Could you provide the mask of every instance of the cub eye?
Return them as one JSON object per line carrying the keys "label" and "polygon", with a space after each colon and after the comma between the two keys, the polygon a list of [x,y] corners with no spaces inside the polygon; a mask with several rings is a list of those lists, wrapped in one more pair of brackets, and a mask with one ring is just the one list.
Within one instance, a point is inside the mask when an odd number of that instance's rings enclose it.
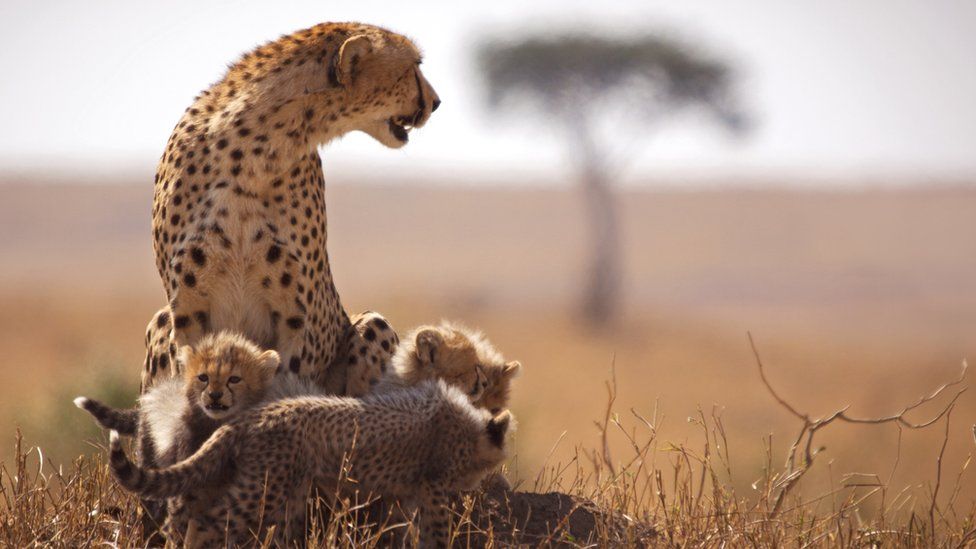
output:
{"label": "cub eye", "polygon": [[209,378],[207,374],[202,374],[198,376],[198,380],[202,382],[208,382]]}
{"label": "cub eye", "polygon": [[238,376],[232,376],[228,378],[228,382],[232,384],[234,384],[238,383],[243,380]]}

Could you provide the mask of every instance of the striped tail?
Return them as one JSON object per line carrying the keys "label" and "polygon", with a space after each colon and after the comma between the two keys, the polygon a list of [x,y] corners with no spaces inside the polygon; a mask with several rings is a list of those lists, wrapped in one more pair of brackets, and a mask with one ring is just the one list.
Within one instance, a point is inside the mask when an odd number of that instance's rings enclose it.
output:
{"label": "striped tail", "polygon": [[160,469],[144,468],[132,462],[123,450],[118,432],[110,431],[110,465],[113,475],[121,486],[145,499],[162,499],[181,496],[199,488],[207,486],[209,479],[221,478],[223,469],[230,465],[234,455],[236,435],[227,425],[216,431],[195,454],[173,465]]}
{"label": "striped tail", "polygon": [[81,396],[74,399],[74,403],[77,407],[90,413],[102,428],[118,431],[121,435],[132,436],[136,434],[139,418],[139,412],[137,408],[121,409],[108,406],[96,400]]}

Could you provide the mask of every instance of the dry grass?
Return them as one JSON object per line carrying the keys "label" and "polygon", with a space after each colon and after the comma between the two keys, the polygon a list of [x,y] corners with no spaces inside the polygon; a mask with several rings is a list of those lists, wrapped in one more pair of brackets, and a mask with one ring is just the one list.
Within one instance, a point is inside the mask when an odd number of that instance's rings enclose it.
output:
{"label": "dry grass", "polygon": [[[617,381],[607,382],[606,412],[596,424],[603,442],[595,449],[574,448],[574,457],[565,463],[545,464],[532,479],[518,481],[515,494],[496,490],[461,498],[455,505],[454,546],[491,547],[516,543],[537,546],[644,546],[951,547],[966,547],[976,543],[976,504],[959,501],[960,479],[965,475],[969,457],[960,471],[943,471],[941,462],[956,401],[964,391],[964,373],[888,417],[858,418],[847,415],[846,408],[816,420],[779,396],[763,374],[762,379],[773,399],[801,420],[800,436],[783,460],[766,444],[766,460],[759,470],[735,471],[724,421],[717,412],[700,410],[688,420],[699,433],[696,444],[675,444],[659,439],[657,413],[647,418],[631,408],[624,418],[616,409]],[[144,545],[138,502],[116,486],[99,454],[77,458],[69,468],[55,467],[37,447],[26,448],[18,429],[13,462],[0,467],[0,545],[12,547],[110,545],[114,547],[140,547]],[[907,432],[945,424],[938,464],[927,486],[894,486],[889,475],[835,471],[836,479],[824,493],[801,491],[800,478],[820,463],[813,436],[836,422],[901,423]],[[417,542],[417,531],[411,525],[370,514],[370,503],[343,499],[324,522],[310,521],[308,547],[377,547],[387,545],[395,534]],[[905,414],[943,399],[927,418],[911,422]],[[754,480],[747,494],[739,493],[731,479],[744,474]],[[630,450],[617,456],[611,451],[610,438],[623,438]],[[254,539],[255,546],[267,545],[268,540]]]}

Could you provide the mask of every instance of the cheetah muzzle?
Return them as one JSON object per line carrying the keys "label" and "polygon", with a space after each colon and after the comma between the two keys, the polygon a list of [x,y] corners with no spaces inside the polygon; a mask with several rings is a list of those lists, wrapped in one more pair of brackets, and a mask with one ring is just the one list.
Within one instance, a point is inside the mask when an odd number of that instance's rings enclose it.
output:
{"label": "cheetah muzzle", "polygon": [[436,111],[440,104],[439,98],[434,98],[429,113],[427,110],[427,101],[425,97],[423,84],[420,80],[419,76],[415,74],[415,79],[417,87],[417,110],[408,116],[395,116],[388,119],[387,123],[390,132],[400,143],[405,144],[409,141],[409,131],[415,128],[422,127],[431,114]]}

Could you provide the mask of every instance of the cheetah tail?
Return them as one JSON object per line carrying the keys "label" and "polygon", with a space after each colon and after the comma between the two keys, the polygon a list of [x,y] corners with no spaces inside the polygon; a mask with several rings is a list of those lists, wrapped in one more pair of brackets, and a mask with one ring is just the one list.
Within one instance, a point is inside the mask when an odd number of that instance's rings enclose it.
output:
{"label": "cheetah tail", "polygon": [[121,409],[108,406],[96,400],[80,396],[73,401],[77,407],[90,413],[101,428],[114,430],[125,436],[135,436],[139,419],[139,413],[137,408]]}
{"label": "cheetah tail", "polygon": [[197,488],[208,486],[208,479],[219,478],[219,474],[233,459],[236,436],[229,426],[224,426],[216,431],[195,454],[173,465],[159,469],[144,468],[131,462],[122,447],[119,432],[110,431],[110,465],[113,475],[122,487],[146,499],[164,499],[183,495]]}

